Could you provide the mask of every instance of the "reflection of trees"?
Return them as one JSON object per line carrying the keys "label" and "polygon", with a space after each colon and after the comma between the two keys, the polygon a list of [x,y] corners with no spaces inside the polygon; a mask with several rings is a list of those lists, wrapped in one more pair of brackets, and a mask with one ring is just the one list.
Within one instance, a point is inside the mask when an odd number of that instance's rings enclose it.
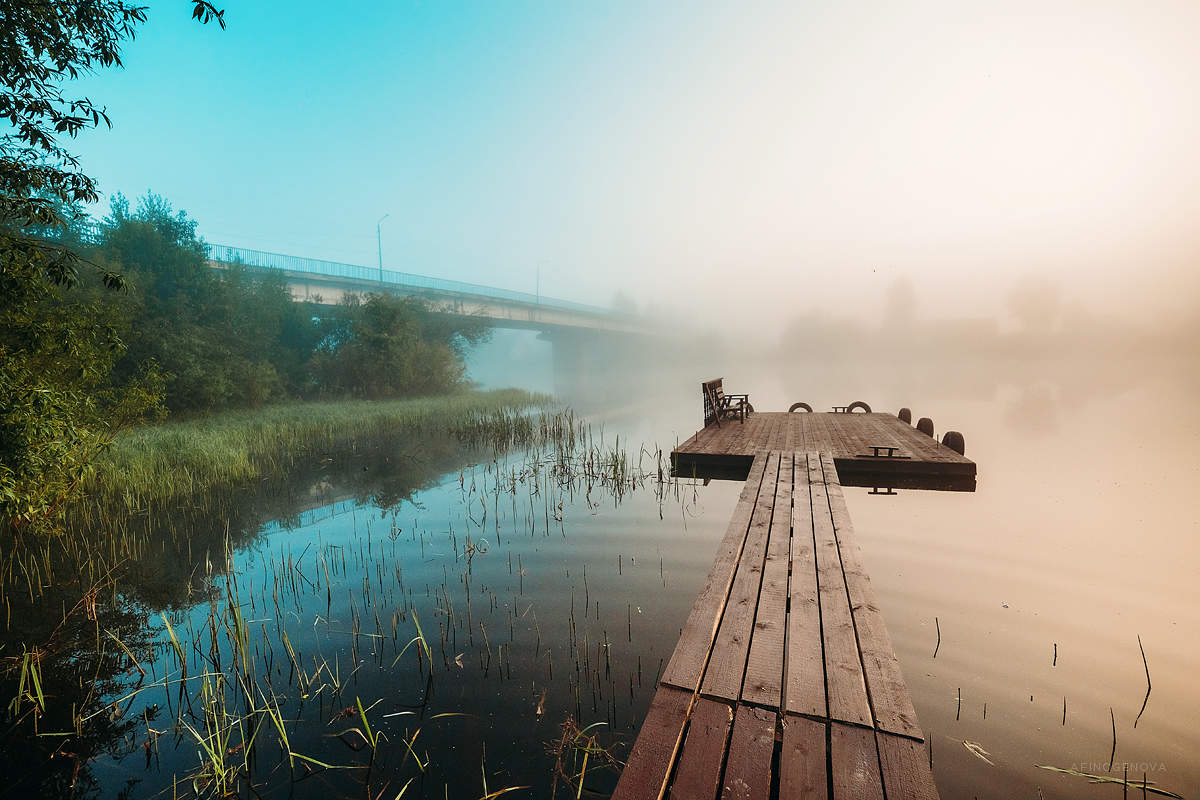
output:
{"label": "reflection of trees", "polygon": [[5,704],[16,696],[22,653],[37,648],[45,707],[41,714],[29,699],[12,715],[5,712],[0,732],[0,774],[7,777],[0,796],[86,796],[99,794],[101,786],[87,765],[96,757],[127,755],[138,734],[144,742],[148,728],[169,729],[171,721],[124,717],[125,706],[114,706],[111,701],[160,676],[139,676],[125,649],[146,666],[155,660],[157,626],[152,623],[160,610],[182,608],[209,598],[211,570],[222,570],[226,545],[236,550],[251,544],[269,520],[298,523],[302,512],[348,498],[387,509],[399,506],[442,476],[476,462],[471,448],[448,436],[429,437],[406,434],[379,441],[372,448],[319,454],[306,466],[258,486],[191,499],[185,506],[116,521],[85,520],[51,540],[9,537],[0,548],[0,574],[3,578],[0,622],[8,618],[7,629],[0,631],[0,696]]}
{"label": "reflection of trees", "polygon": [[153,609],[182,607],[206,596],[205,557],[217,567],[227,542],[234,551],[248,545],[266,522],[279,521],[285,529],[301,524],[300,513],[347,498],[388,510],[403,503],[444,474],[472,462],[472,449],[448,436],[420,436],[407,433],[381,441],[369,450],[359,449],[328,454],[283,476],[249,489],[218,493],[191,501],[187,506],[139,520],[138,537],[153,544],[128,563],[122,582],[122,592]]}
{"label": "reflection of trees", "polygon": [[88,795],[99,790],[86,764],[117,746],[144,721],[125,718],[118,709],[107,706],[110,698],[126,690],[131,666],[127,655],[114,641],[114,636],[135,654],[145,654],[152,647],[144,616],[134,604],[124,601],[110,579],[94,585],[84,579],[81,571],[65,571],[32,601],[28,592],[8,590],[6,599],[11,609],[11,623],[0,636],[5,674],[0,680],[0,695],[6,702],[17,696],[19,661],[10,655],[36,649],[39,683],[46,704],[41,711],[27,693],[14,714],[6,715],[0,737],[0,774],[6,777],[0,793],[20,797]]}

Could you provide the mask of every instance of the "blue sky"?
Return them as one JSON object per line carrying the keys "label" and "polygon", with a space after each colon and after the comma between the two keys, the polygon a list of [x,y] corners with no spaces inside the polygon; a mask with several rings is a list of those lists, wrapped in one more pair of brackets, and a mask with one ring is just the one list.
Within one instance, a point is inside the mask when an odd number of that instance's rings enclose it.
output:
{"label": "blue sky", "polygon": [[562,2],[329,4],[229,2],[227,31],[190,21],[190,3],[153,3],[149,21],[125,50],[125,70],[102,72],[75,87],[108,106],[115,129],[86,133],[74,146],[104,193],[157,191],[196,218],[209,241],[366,264],[376,259],[375,222],[382,214],[384,262],[392,268],[531,291],[540,268],[542,293],[604,304],[620,289],[647,305],[710,309],[752,321],[831,303],[873,314],[893,280],[908,278],[929,311],[952,306],[999,312],[1008,286],[1028,277],[1059,283],[1082,302],[1149,313],[1200,295],[1192,219],[1200,209],[1197,90],[1200,63],[1189,32],[1200,28],[1197,4],[1047,2],[883,4]]}
{"label": "blue sky", "polygon": [[596,194],[611,196],[613,149],[630,147],[629,107],[642,102],[655,28],[666,23],[633,6],[552,4],[364,4],[341,11],[323,3],[268,4],[242,3],[229,7],[227,31],[190,22],[185,3],[154,3],[149,21],[125,51],[125,70],[102,73],[79,87],[108,106],[115,128],[85,135],[76,147],[106,193],[158,191],[198,220],[209,241],[368,264],[376,262],[376,221],[383,215],[384,262],[392,268],[531,290],[540,268],[543,293],[608,298],[620,285],[589,274],[577,251],[603,241],[618,254],[629,221],[617,204],[598,215]]}

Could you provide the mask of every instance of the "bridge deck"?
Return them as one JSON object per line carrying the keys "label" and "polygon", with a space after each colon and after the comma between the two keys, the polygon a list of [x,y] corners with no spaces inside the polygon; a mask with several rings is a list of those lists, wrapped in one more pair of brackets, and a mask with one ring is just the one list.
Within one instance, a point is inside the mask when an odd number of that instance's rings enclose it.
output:
{"label": "bridge deck", "polygon": [[613,800],[749,798],[892,798],[937,799],[921,731],[856,542],[832,457],[826,454],[770,451],[755,454],[746,482],[704,589],[698,596],[618,784]]}
{"label": "bridge deck", "polygon": [[[976,464],[889,413],[807,413],[753,412],[743,422],[730,421],[704,428],[676,448],[672,456],[677,474],[744,479],[755,455],[767,450],[829,453],[832,457],[843,485],[973,490],[975,486]],[[873,456],[872,446],[896,447],[895,458]]]}

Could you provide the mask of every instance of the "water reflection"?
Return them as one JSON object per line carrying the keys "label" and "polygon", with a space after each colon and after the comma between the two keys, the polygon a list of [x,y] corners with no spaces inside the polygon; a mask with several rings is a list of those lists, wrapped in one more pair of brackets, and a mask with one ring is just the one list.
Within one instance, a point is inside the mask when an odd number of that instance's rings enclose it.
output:
{"label": "water reflection", "polygon": [[[1034,376],[1029,384],[1004,387],[991,402],[961,403],[955,410],[958,427],[969,434],[980,473],[977,493],[936,497],[906,492],[879,504],[865,490],[846,495],[871,576],[922,722],[933,741],[934,770],[942,796],[992,798],[1121,796],[1121,786],[1095,787],[1086,778],[1037,768],[1043,765],[1120,778],[1127,763],[1130,776],[1194,798],[1200,790],[1200,742],[1190,718],[1200,699],[1191,676],[1200,655],[1200,601],[1196,581],[1198,517],[1192,487],[1198,472],[1188,449],[1200,434],[1192,414],[1191,388],[1170,374],[1142,372],[1140,387],[1102,379],[1068,393]],[[1137,637],[1144,643],[1154,686],[1144,714],[1133,727],[1148,688]],[[990,754],[986,764],[964,742],[976,743]]]}
{"label": "water reflection", "polygon": [[[383,510],[399,506],[447,472],[478,461],[474,448],[445,436],[395,439],[369,452],[329,454],[281,479],[243,490],[196,498],[180,508],[153,510],[110,527],[96,520],[80,519],[72,530],[48,541],[29,539],[7,542],[3,550],[7,626],[0,638],[5,656],[16,659],[29,643],[39,643],[29,653],[36,668],[37,690],[31,688],[32,674],[22,683],[19,669],[0,685],[0,693],[7,700],[15,697],[0,745],[1,794],[18,796],[117,795],[122,787],[95,774],[101,754],[122,763],[137,755],[159,759],[158,727],[174,728],[174,721],[158,722],[166,698],[139,704],[119,699],[161,679],[162,626],[158,612],[177,613],[220,598],[213,576],[225,567],[224,553],[252,548],[269,529],[290,530],[321,522],[329,512],[367,505]],[[36,581],[20,592],[21,577],[31,573]],[[170,737],[180,746],[179,729]]]}
{"label": "water reflection", "polygon": [[[1077,776],[1037,768],[1038,764],[1120,778],[1127,763],[1130,776],[1192,798],[1200,796],[1200,740],[1192,720],[1200,698],[1192,676],[1200,659],[1200,514],[1193,498],[1200,471],[1195,455],[1200,429],[1194,413],[1200,377],[1194,356],[1154,349],[1121,358],[1096,343],[1067,357],[1050,349],[1024,357],[946,357],[925,344],[894,360],[811,358],[794,350],[763,360],[717,343],[697,364],[668,365],[656,378],[674,394],[648,428],[676,432],[681,442],[700,426],[697,377],[720,376],[749,390],[759,410],[783,410],[798,400],[821,406],[864,398],[878,411],[911,407],[914,414],[965,433],[979,470],[977,491],[934,494],[869,481],[845,494],[866,562],[922,724],[933,742],[934,771],[943,797],[1121,797],[1122,786],[1096,786]],[[1153,687],[1145,712],[1133,728],[1148,688],[1137,637],[1144,643]],[[898,491],[881,502],[870,490],[890,486]],[[992,763],[983,762],[964,742],[980,745]],[[1110,769],[1114,719],[1118,742]]]}
{"label": "water reflection", "polygon": [[[483,787],[530,786],[529,796],[548,796],[556,759],[545,750],[568,716],[581,725],[602,721],[602,745],[624,757],[741,489],[735,479],[614,493],[600,476],[653,470],[655,447],[624,465],[593,461],[590,482],[570,480],[546,454],[496,459],[454,441],[420,439],[312,463],[290,480],[136,519],[86,548],[70,538],[30,548],[23,560],[5,543],[4,658],[21,658],[19,641],[44,642],[40,733],[79,731],[68,737],[30,735],[32,700],[22,701],[0,744],[1,791],[10,796],[144,796],[172,791],[172,779],[204,774],[196,736],[175,723],[181,704],[203,718],[203,673],[233,675],[221,690],[227,710],[248,702],[238,676],[255,676],[260,721],[247,768],[263,794],[383,796],[481,796]],[[933,743],[934,769],[943,797],[1090,797],[1122,791],[1035,764],[1114,776],[1123,768],[1191,798],[1200,792],[1199,740],[1191,717],[1200,700],[1192,675],[1200,655],[1199,518],[1192,498],[1196,478],[1195,372],[1142,367],[1137,377],[1075,365],[965,366],[954,376],[877,365],[831,393],[832,401],[863,396],[879,409],[906,406],[966,433],[981,474],[977,491],[932,494],[897,483],[866,482],[845,492],[866,563],[922,724]],[[678,398],[642,408],[621,407],[606,419],[607,441],[682,441],[698,427],[695,369],[679,380]],[[787,408],[795,382],[744,364],[736,383],[753,388],[760,409]],[[191,648],[186,692],[160,613]],[[285,709],[292,739],[285,749],[262,708]],[[611,769],[588,777],[587,791],[605,792],[616,782]],[[1154,689],[1135,728],[1147,687],[1137,639],[1143,641]],[[836,386],[832,374],[805,373],[807,386]],[[226,743],[230,761],[242,752],[240,727]],[[381,737],[376,754],[364,741],[367,723]],[[236,670],[239,634],[252,661]],[[28,572],[34,596],[11,589]],[[288,749],[339,769],[288,758]],[[923,377],[935,381],[942,393],[920,389]],[[18,693],[12,680],[1,688],[7,701]],[[428,646],[412,644],[419,622]],[[211,775],[196,785],[212,794]]]}
{"label": "water reflection", "polygon": [[[7,641],[62,641],[65,646],[45,652],[41,675],[47,698],[35,731],[69,736],[35,736],[29,704],[24,722],[6,730],[1,768],[13,795],[84,793],[98,796],[283,791],[292,796],[360,796],[405,790],[405,796],[476,796],[520,784],[546,794],[556,762],[544,749],[564,724],[598,724],[599,744],[622,757],[678,632],[663,620],[683,620],[696,587],[689,582],[675,592],[676,575],[703,575],[705,546],[724,526],[724,508],[709,522],[696,487],[658,481],[658,464],[646,452],[631,461],[600,439],[497,456],[448,440],[416,439],[314,464],[286,482],[224,497],[201,499],[172,515],[148,517],[114,532],[128,557],[95,602],[95,617],[71,612],[61,631],[13,626]],[[89,582],[58,578],[26,611],[68,599]],[[611,789],[617,772],[592,766],[587,789]],[[96,552],[65,547],[54,574],[81,573],[65,556]]]}

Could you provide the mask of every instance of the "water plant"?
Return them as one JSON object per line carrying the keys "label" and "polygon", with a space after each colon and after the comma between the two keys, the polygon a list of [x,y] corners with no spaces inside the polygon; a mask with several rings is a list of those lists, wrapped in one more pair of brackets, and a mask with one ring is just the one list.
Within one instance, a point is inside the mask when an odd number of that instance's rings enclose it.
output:
{"label": "water plant", "polygon": [[455,395],[374,402],[348,401],[281,404],[253,411],[236,411],[188,421],[172,422],[139,428],[120,435],[96,463],[85,484],[89,508],[113,516],[200,495],[217,487],[233,486],[282,474],[309,460],[330,457],[342,451],[357,451],[399,433],[444,431],[461,439],[500,441],[523,438],[529,409],[546,406],[547,397],[514,390],[466,392]]}
{"label": "water plant", "polygon": [[[554,774],[551,789],[551,797],[557,797],[558,783],[560,779],[570,788],[574,788],[574,795],[577,800],[582,796],[590,762],[595,758],[600,768],[612,768],[621,765],[608,749],[600,745],[596,734],[591,732],[607,724],[603,722],[595,722],[581,728],[572,716],[568,716],[560,726],[560,737],[547,748],[555,758]],[[592,768],[596,769],[597,765],[593,763]]]}
{"label": "water plant", "polygon": [[1183,796],[1171,791],[1158,787],[1151,781],[1146,780],[1145,775],[1141,781],[1135,779],[1131,781],[1127,776],[1119,777],[1089,773],[1071,768],[1064,768],[1047,765],[1035,764],[1036,768],[1044,770],[1087,779],[1092,783],[1117,784],[1126,790],[1130,789],[1139,790],[1144,794],[1153,794],[1178,800],[1184,800]]}
{"label": "water plant", "polygon": [[[613,726],[626,682],[630,704],[642,685],[640,659],[620,662],[607,629],[626,627],[621,643],[632,647],[636,628],[630,603],[621,620],[603,618],[584,564],[581,612],[564,620],[570,635],[545,638],[525,582],[545,577],[531,570],[528,555],[546,537],[566,538],[572,505],[589,514],[636,491],[649,490],[659,504],[675,490],[657,447],[632,460],[618,441],[570,413],[511,405],[500,411],[475,405],[441,422],[447,426],[436,438],[359,440],[349,452],[281,466],[281,472],[323,488],[288,501],[312,504],[314,511],[288,512],[264,528],[261,517],[243,516],[249,490],[230,486],[168,502],[125,490],[55,539],[28,539],[0,552],[0,610],[10,623],[0,631],[7,642],[27,644],[24,673],[14,656],[3,661],[24,717],[13,718],[9,736],[31,729],[35,707],[41,736],[28,742],[59,745],[44,763],[70,765],[70,780],[87,779],[87,764],[107,747],[142,747],[148,760],[160,760],[173,792],[201,796],[251,792],[320,774],[346,792],[356,785],[371,795],[438,795],[462,774],[437,759],[457,726],[474,726],[470,717],[438,706],[438,697],[468,669],[517,689],[529,679],[542,687],[537,720],[550,705],[544,688],[564,685],[578,719],[587,706]],[[424,477],[383,496],[370,482],[343,501],[322,483],[330,465],[349,475],[387,473],[399,447],[420,453],[434,475],[448,475],[441,491],[454,507],[442,531],[400,516],[402,507],[421,517],[422,504],[404,505]],[[568,776],[576,789],[605,759],[594,725],[572,740]],[[515,792],[530,780],[499,781],[484,768],[478,776],[485,799]],[[432,562],[442,572],[437,580],[418,584],[409,569]],[[254,491],[273,498],[287,487],[266,476],[255,481]],[[49,606],[63,608],[47,633],[32,611]],[[619,555],[612,560],[613,575],[628,575],[633,564]],[[497,585],[502,572],[512,578],[511,590]],[[397,727],[410,714],[417,724]]]}

